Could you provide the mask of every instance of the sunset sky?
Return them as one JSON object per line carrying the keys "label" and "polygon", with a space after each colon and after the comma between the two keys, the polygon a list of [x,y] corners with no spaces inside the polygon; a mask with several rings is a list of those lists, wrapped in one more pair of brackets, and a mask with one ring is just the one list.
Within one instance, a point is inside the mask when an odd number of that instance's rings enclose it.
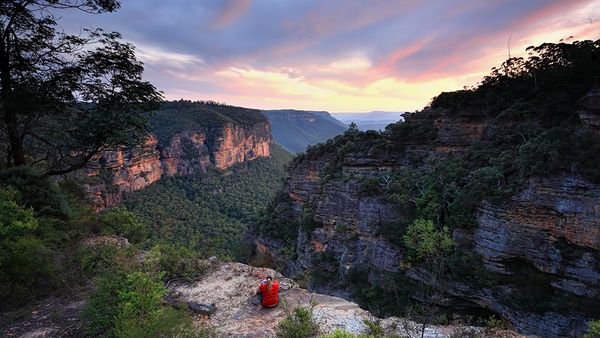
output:
{"label": "sunset sky", "polygon": [[121,32],[126,40],[136,45],[138,57],[145,62],[145,78],[153,82],[170,99],[209,99],[252,108],[286,108],[351,112],[378,110],[395,111],[413,111],[426,105],[432,97],[443,91],[453,90],[477,83],[489,70],[508,56],[507,43],[510,39],[512,56],[524,55],[527,46],[544,42],[554,42],[572,35],[575,40],[600,39],[600,0],[504,0],[500,1],[470,0],[390,1],[256,0],[203,1],[193,0],[124,0],[120,10],[114,13],[92,16],[69,12],[60,20],[67,31],[87,27],[97,27]]}

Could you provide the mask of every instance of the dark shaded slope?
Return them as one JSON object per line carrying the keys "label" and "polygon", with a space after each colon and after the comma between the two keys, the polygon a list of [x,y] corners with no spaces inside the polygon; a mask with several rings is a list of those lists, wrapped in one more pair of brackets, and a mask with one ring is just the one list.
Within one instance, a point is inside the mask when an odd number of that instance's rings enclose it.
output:
{"label": "dark shaded slope", "polygon": [[274,140],[288,150],[295,153],[305,151],[307,146],[319,143],[342,133],[347,129],[346,125],[332,117],[329,113],[325,112],[290,110],[268,110],[263,112],[268,118],[271,125]]}

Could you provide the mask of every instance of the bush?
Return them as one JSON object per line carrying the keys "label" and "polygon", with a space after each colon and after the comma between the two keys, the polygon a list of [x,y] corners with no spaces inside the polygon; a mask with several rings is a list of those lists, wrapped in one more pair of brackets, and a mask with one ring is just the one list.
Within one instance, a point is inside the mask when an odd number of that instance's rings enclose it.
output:
{"label": "bush", "polygon": [[161,273],[167,280],[179,278],[189,281],[196,279],[203,274],[206,268],[199,263],[200,257],[198,253],[186,247],[179,245],[163,243],[155,246],[150,250],[146,256],[146,268],[153,273]]}
{"label": "bush", "polygon": [[31,236],[26,236],[15,239],[7,239],[0,241],[0,297],[3,301],[0,307],[11,305],[19,305],[51,290],[54,282],[52,275],[56,268],[52,261],[52,251],[46,247],[44,243],[39,239]]}
{"label": "bush", "polygon": [[103,232],[107,233],[111,233],[127,238],[132,243],[139,243],[143,241],[147,238],[147,226],[142,222],[139,219],[135,214],[123,208],[114,208],[102,214],[100,219],[104,226]]}
{"label": "bush", "polygon": [[380,180],[376,178],[367,178],[361,182],[361,184],[359,192],[358,191],[359,196],[369,197],[372,196],[376,196],[380,195],[383,191],[382,187],[381,186]]}
{"label": "bush", "polygon": [[99,336],[114,337],[115,319],[119,305],[119,296],[118,291],[126,288],[126,275],[122,272],[117,272],[104,275],[95,280],[96,287],[95,291],[91,294],[87,301],[82,314],[87,334],[91,336]]}
{"label": "bush", "polygon": [[319,331],[319,326],[314,319],[313,311],[316,304],[312,301],[308,307],[299,306],[291,310],[286,306],[285,311],[287,316],[278,324],[276,333],[278,338],[304,338],[313,337],[317,335]]}
{"label": "bush", "polygon": [[409,256],[417,260],[427,260],[442,255],[450,250],[453,244],[452,239],[447,228],[437,229],[435,225],[432,221],[419,219],[408,226],[406,234],[404,238],[405,245],[408,250]]}
{"label": "bush", "polygon": [[121,272],[105,275],[97,280],[97,289],[91,296],[86,304],[83,315],[87,328],[87,332],[91,335],[126,337],[208,337],[212,336],[211,332],[206,330],[199,331],[194,328],[190,317],[187,312],[176,310],[163,304],[163,299],[167,291],[159,277],[140,272],[134,272],[127,275]]}
{"label": "bush", "polygon": [[17,191],[13,188],[8,188],[6,189],[0,189],[0,238],[14,238],[29,233],[38,228],[38,221],[34,216],[32,208],[25,208],[17,204]]}
{"label": "bush", "polygon": [[120,248],[115,245],[109,244],[98,244],[100,245],[88,246],[80,246],[76,252],[76,259],[85,275],[91,277],[106,274],[117,271],[122,270],[126,264],[131,264],[124,249]]}
{"label": "bush", "polygon": [[66,219],[73,215],[66,196],[62,193],[57,184],[46,177],[42,176],[31,167],[16,167],[0,170],[0,186],[8,187],[12,187],[17,190],[25,206],[33,208],[36,213]]}
{"label": "bush", "polygon": [[599,338],[600,336],[600,320],[595,320],[597,321],[592,321],[588,323],[588,330],[584,337],[585,338]]}
{"label": "bush", "polygon": [[369,334],[374,337],[384,337],[385,333],[379,322],[376,321],[366,320],[363,322],[368,326],[369,330]]}
{"label": "bush", "polygon": [[306,205],[302,208],[302,212],[300,218],[300,224],[302,228],[307,234],[311,234],[318,226],[318,223],[314,220],[315,214],[314,210],[310,207]]}
{"label": "bush", "polygon": [[354,338],[356,337],[352,334],[345,331],[341,329],[336,329],[334,332],[328,335],[323,336],[322,338]]}

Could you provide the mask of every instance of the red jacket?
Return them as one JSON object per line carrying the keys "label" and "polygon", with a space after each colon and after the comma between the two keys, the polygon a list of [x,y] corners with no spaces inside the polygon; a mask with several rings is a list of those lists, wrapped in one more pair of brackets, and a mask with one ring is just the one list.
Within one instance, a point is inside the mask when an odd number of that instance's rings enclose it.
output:
{"label": "red jacket", "polygon": [[272,281],[271,288],[270,292],[267,288],[267,284],[265,280],[259,284],[259,290],[263,296],[261,305],[265,307],[275,307],[278,303],[278,295],[279,285],[278,281]]}

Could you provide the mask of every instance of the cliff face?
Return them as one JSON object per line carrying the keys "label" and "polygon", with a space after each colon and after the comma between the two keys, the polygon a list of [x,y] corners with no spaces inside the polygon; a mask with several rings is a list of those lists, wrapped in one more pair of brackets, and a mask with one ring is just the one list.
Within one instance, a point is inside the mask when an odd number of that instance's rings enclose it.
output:
{"label": "cliff face", "polygon": [[104,152],[97,159],[94,164],[83,173],[85,177],[83,184],[92,197],[92,203],[97,210],[119,203],[123,199],[123,194],[143,188],[163,177],[172,176],[182,176],[206,171],[208,167],[213,166],[219,169],[226,169],[237,163],[253,160],[257,158],[269,156],[269,145],[271,141],[270,127],[268,122],[264,121],[248,127],[228,122],[219,128],[205,128],[193,131],[186,130],[175,134],[167,142],[159,143],[156,137],[152,135],[147,138],[143,145],[132,149],[122,149]]}
{"label": "cliff face", "polygon": [[[452,233],[455,243],[478,255],[494,282],[477,286],[459,279],[440,284],[433,280],[428,273],[415,267],[408,269],[402,266],[404,250],[390,242],[381,234],[383,227],[403,219],[405,210],[385,198],[382,192],[364,194],[364,180],[377,180],[380,187],[386,186],[390,173],[408,166],[426,171],[432,161],[465,149],[474,142],[489,137],[493,127],[490,121],[476,114],[453,117],[443,111],[429,111],[406,117],[408,121],[435,125],[436,136],[418,140],[407,140],[401,149],[386,152],[378,145],[346,152],[341,159],[335,159],[341,166],[341,176],[332,176],[328,166],[336,156],[334,151],[307,158],[292,168],[285,190],[290,199],[275,209],[275,218],[287,218],[287,223],[300,223],[307,209],[313,212],[316,225],[308,230],[299,227],[294,255],[281,258],[286,274],[298,277],[319,269],[327,269],[342,280],[353,270],[369,267],[369,281],[377,286],[385,274],[398,274],[439,287],[451,298],[446,305],[484,309],[491,311],[510,321],[519,331],[549,337],[582,335],[588,321],[600,314],[600,186],[577,176],[567,174],[530,178],[513,196],[502,202],[481,201],[475,212],[475,225],[470,228],[455,228]],[[266,254],[279,251],[283,244],[263,234],[258,240],[258,250]],[[546,301],[532,305],[531,294]],[[320,264],[324,252],[329,258],[327,264]],[[585,107],[588,112],[598,108]]]}

